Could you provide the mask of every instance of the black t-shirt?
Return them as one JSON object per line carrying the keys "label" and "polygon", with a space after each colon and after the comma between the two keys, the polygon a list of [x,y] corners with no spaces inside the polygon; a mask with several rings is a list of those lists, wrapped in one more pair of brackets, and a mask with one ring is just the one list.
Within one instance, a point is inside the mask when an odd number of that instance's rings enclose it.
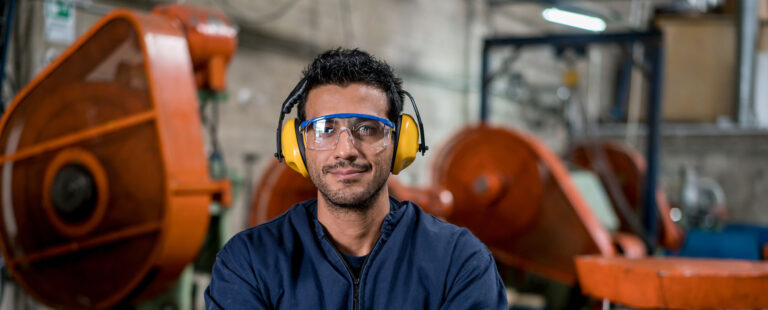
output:
{"label": "black t-shirt", "polygon": [[347,254],[342,252],[343,256],[351,270],[355,278],[359,278],[361,269],[363,264],[368,256],[369,255],[360,256],[356,256]]}

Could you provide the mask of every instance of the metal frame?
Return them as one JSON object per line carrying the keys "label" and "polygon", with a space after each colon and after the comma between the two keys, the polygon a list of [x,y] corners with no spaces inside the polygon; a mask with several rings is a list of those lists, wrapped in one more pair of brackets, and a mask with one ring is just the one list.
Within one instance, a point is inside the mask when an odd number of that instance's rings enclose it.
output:
{"label": "metal frame", "polygon": [[738,67],[736,71],[735,82],[736,95],[735,98],[737,103],[736,118],[741,127],[752,127],[755,123],[754,115],[755,111],[754,102],[754,96],[755,70],[759,29],[758,8],[758,4],[757,0],[742,0],[737,2],[738,9],[737,30],[737,63]]}
{"label": "metal frame", "polygon": [[660,133],[663,78],[663,59],[661,33],[654,31],[649,32],[639,32],[600,34],[568,35],[553,35],[537,37],[493,37],[484,39],[481,66],[480,118],[483,123],[487,122],[490,108],[488,86],[492,83],[492,78],[489,74],[489,58],[492,50],[499,47],[513,47],[520,48],[533,45],[548,45],[557,48],[573,48],[582,49],[591,44],[615,44],[640,43],[645,45],[645,55],[649,71],[648,103],[647,108],[647,125],[648,131],[646,149],[646,154],[648,166],[643,192],[643,212],[642,217],[647,239],[651,242],[649,252],[654,247],[657,239],[657,209],[655,195],[660,164]]}

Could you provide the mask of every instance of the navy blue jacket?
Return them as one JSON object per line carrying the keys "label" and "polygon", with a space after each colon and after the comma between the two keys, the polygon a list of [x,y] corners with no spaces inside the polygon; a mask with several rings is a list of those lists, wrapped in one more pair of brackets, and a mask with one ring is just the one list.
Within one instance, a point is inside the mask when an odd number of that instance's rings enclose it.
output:
{"label": "navy blue jacket", "polygon": [[358,279],[353,278],[341,254],[332,244],[325,230],[316,217],[317,203],[315,199],[297,204],[284,214],[269,222],[238,233],[220,250],[213,268],[211,282],[205,293],[206,309],[508,309],[505,290],[489,250],[467,230],[439,220],[428,214],[411,202],[399,202],[390,198],[391,210],[382,223],[381,234],[363,266]]}

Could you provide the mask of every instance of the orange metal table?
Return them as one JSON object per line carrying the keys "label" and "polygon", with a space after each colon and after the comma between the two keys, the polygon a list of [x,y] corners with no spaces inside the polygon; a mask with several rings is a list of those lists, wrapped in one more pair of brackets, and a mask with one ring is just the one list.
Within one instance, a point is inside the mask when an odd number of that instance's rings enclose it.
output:
{"label": "orange metal table", "polygon": [[591,256],[582,256],[575,259],[579,282],[584,294],[626,306],[640,308],[704,309],[723,308],[768,308],[768,262],[760,262],[737,260],[670,258],[657,258],[631,259],[616,257],[611,258]]}

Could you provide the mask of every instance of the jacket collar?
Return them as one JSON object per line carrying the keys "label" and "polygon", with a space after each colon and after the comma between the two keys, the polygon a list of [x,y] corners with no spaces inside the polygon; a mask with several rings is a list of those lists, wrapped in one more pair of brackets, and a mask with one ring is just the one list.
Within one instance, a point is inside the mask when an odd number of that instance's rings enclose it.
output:
{"label": "jacket collar", "polygon": [[[381,225],[381,239],[386,240],[393,231],[404,215],[408,205],[408,202],[404,203],[397,200],[390,196],[389,198],[390,204],[390,211],[384,219]],[[326,232],[325,228],[322,225],[317,218],[317,198],[304,202],[307,216],[311,217],[315,233],[320,240],[325,236]]]}

